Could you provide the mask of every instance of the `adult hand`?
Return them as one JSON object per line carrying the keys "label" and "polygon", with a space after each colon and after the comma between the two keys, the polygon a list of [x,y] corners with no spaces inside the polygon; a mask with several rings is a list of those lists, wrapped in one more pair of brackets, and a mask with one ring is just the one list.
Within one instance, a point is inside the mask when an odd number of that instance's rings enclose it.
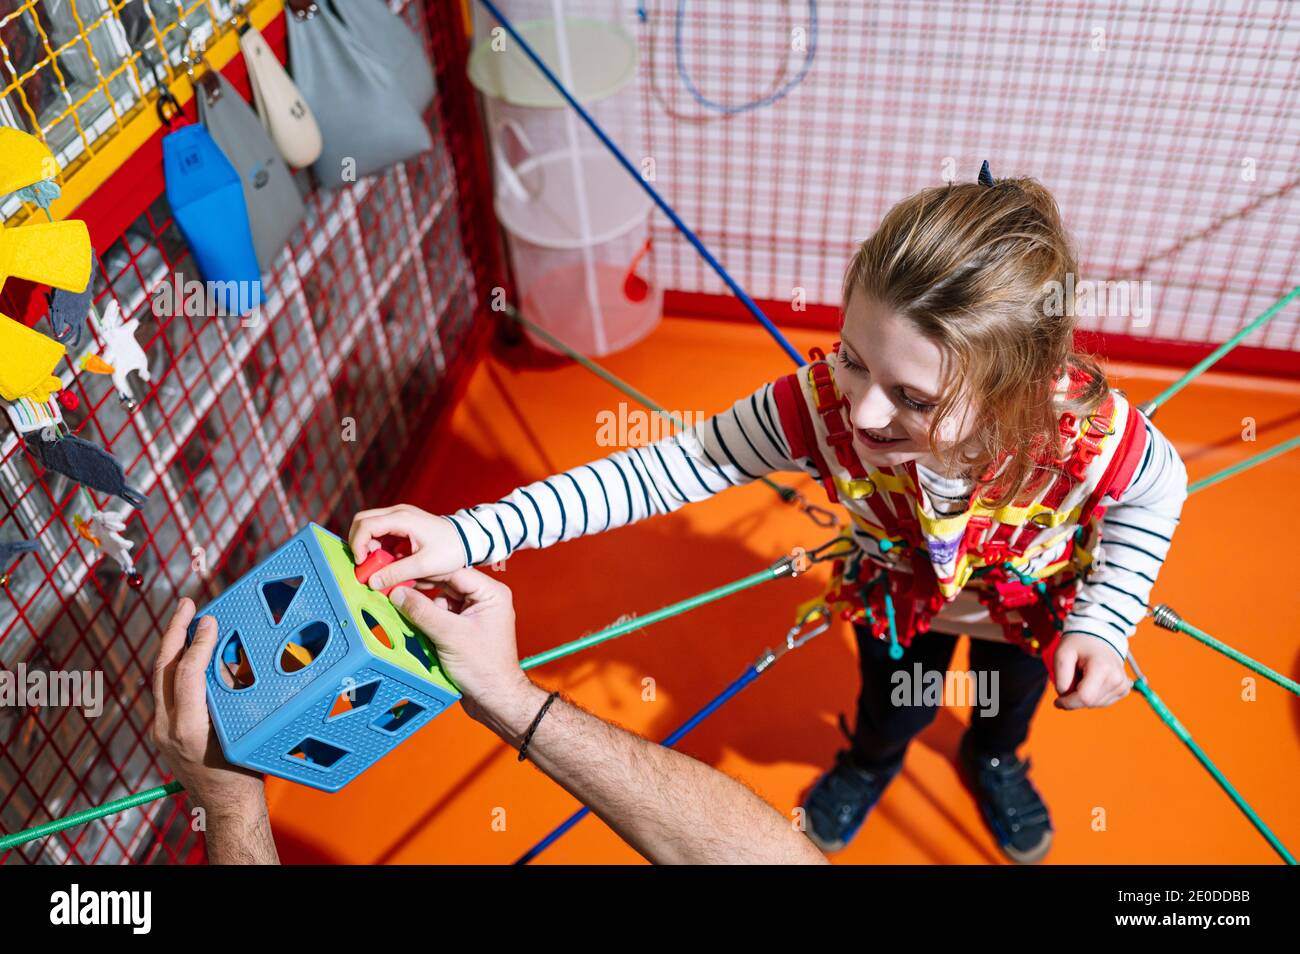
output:
{"label": "adult hand", "polygon": [[462,568],[430,578],[444,591],[432,597],[428,593],[405,587],[393,591],[391,597],[395,605],[434,642],[441,665],[461,690],[466,713],[505,737],[518,735],[520,718],[525,726],[537,709],[537,695],[546,695],[527,678],[519,665],[512,594],[507,586],[475,569]]}
{"label": "adult hand", "polygon": [[196,610],[191,600],[182,599],[163,636],[153,675],[155,712],[151,735],[168,765],[194,801],[209,813],[245,813],[250,810],[265,810],[263,777],[227,762],[211,725],[207,706],[205,673],[217,643],[217,623],[209,616],[200,621],[193,644],[185,648],[186,632]]}

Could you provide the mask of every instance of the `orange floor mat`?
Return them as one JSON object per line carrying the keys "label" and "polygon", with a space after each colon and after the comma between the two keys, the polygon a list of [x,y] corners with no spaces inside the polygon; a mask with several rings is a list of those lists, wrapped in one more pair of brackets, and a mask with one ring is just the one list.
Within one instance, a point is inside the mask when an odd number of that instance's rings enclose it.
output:
{"label": "orange floor mat", "polygon": [[[276,836],[285,862],[408,863],[509,863],[574,810],[575,800],[456,708],[443,715],[339,794],[330,795],[274,779],[268,784]],[[1049,688],[1025,750],[1056,825],[1053,863],[1273,863],[1279,858],[1136,692],[1110,709],[1063,712],[1052,707]],[[759,570],[793,547],[818,544],[829,535],[756,483],[635,526],[512,557],[501,577],[515,593],[521,653],[535,652],[609,625],[623,614],[650,610]],[[604,455],[596,440],[598,410],[616,410],[624,397],[581,367],[497,344],[476,371],[445,429],[413,444],[410,457],[392,464],[408,471],[407,501],[436,512],[498,499],[515,487]],[[1285,568],[1296,545],[1294,515],[1265,516],[1265,503],[1300,485],[1300,453],[1292,453],[1191,497],[1155,595],[1192,623],[1294,678],[1300,671],[1299,593]],[[781,640],[796,604],[819,593],[823,576],[778,580],[535,671],[535,678],[592,710],[652,739],[664,736],[736,677],[764,648]],[[1293,851],[1299,850],[1300,700],[1261,678],[1253,699],[1242,687],[1250,673],[1189,638],[1159,629],[1146,620],[1132,646],[1152,685],[1242,794]],[[854,640],[846,623],[788,656],[690,735],[680,749],[743,780],[784,813],[792,809],[841,744],[836,715],[854,712],[857,685]],[[904,769],[838,863],[1000,863],[1001,859],[953,765],[967,711],[948,709],[911,746]],[[602,363],[674,411],[714,413],[790,369],[788,360],[760,328],[731,322],[668,320],[645,342]],[[1193,481],[1291,436],[1300,426],[1300,382],[1210,374],[1173,399],[1155,419],[1182,453]],[[635,863],[641,859],[597,819],[589,817],[541,857],[548,863]],[[1112,378],[1138,401],[1151,397],[1177,376],[1171,369],[1112,365]],[[829,333],[790,332],[795,347],[829,346]],[[819,503],[825,498],[810,478],[789,479]],[[1244,418],[1254,418],[1257,441],[1242,440]],[[964,642],[952,665],[965,667]]]}

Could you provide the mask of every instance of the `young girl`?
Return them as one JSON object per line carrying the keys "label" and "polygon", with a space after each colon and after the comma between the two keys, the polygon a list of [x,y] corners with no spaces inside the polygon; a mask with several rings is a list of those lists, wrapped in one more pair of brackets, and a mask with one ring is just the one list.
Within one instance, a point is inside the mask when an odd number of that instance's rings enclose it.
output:
{"label": "young girl", "polygon": [[975,710],[958,752],[961,770],[1004,854],[1018,862],[1038,862],[1051,846],[1050,814],[1028,777],[1029,762],[1017,755],[1050,676],[1063,709],[1108,706],[1131,690],[1124,666],[1128,640],[1142,617],[1186,496],[1186,469],[1166,438],[1072,346],[1075,258],[1053,197],[1033,179],[992,180],[985,165],[977,183],[927,189],[899,203],[856,253],[846,274],[841,339],[829,354],[737,401],[731,409],[679,435],[642,448],[630,448],[446,517],[404,506],[358,514],[349,537],[359,560],[384,533],[408,537],[414,553],[371,578],[372,587],[504,559],[520,547],[541,547],[662,514],[779,470],[809,473],[851,513],[855,555],[837,565],[831,599],[855,620],[863,682],[851,745],[811,790],[805,802],[811,838],[825,851],[839,850],[852,838],[902,763],[907,746],[938,712],[896,688],[917,672],[946,671],[959,633],[971,636],[971,668],[997,687],[997,698]]}

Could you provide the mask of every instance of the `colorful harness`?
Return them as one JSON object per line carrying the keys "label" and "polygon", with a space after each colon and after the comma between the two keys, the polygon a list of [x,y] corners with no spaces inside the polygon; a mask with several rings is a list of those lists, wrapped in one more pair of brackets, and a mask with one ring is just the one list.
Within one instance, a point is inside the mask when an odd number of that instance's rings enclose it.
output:
{"label": "colorful harness", "polygon": [[[899,658],[916,633],[926,632],[938,611],[969,583],[1007,640],[1042,658],[1049,668],[1083,573],[1092,564],[1098,543],[1105,495],[1117,500],[1130,481],[1144,450],[1145,432],[1135,407],[1128,403],[1121,433],[1116,396],[1110,389],[1096,410],[1081,422],[1074,413],[1062,412],[1059,421],[1064,457],[1039,461],[1060,470],[1053,481],[1042,481],[1032,501],[991,510],[975,495],[964,514],[934,518],[924,511],[915,464],[867,470],[852,446],[853,429],[846,419],[847,400],[838,391],[824,353],[816,347],[809,352],[811,363],[775,383],[775,395],[782,426],[795,458],[811,458],[832,502],[841,502],[841,496],[865,503],[872,519],[849,508],[858,527],[876,539],[885,564],[859,550],[854,556],[834,560],[828,592],[818,599],[850,622],[865,624],[877,638],[890,639],[892,656]],[[1032,574],[1026,570],[1030,557],[1060,543],[1060,535],[1040,544],[1045,532],[1072,521],[1078,524],[1058,559]],[[1090,381],[1085,372],[1072,372],[1065,387],[1072,398]],[[952,573],[939,571],[951,563]]]}

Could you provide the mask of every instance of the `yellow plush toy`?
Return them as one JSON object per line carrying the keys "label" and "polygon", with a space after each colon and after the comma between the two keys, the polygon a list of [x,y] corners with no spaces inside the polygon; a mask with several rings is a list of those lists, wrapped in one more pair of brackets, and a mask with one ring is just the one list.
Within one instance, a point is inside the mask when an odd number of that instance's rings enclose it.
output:
{"label": "yellow plush toy", "polygon": [[10,127],[0,127],[0,197],[57,175],[60,167],[48,147],[33,136]]}
{"label": "yellow plush toy", "polygon": [[50,338],[21,324],[6,316],[0,314],[0,396],[11,402],[25,396],[38,403],[46,402],[52,393],[62,390],[62,382],[52,373],[65,352],[64,346]]}
{"label": "yellow plush toy", "polygon": [[58,221],[7,229],[0,225],[0,289],[11,275],[73,292],[83,292],[89,283],[92,259],[88,231],[84,222],[79,220]]}
{"label": "yellow plush toy", "polygon": [[[90,281],[92,258],[88,230],[81,220],[40,223],[7,229],[0,223],[0,290],[10,275],[76,293],[84,292]],[[62,344],[7,317],[0,314],[0,397],[13,402],[23,397],[42,404],[63,386],[53,372],[66,351]],[[47,146],[34,137],[12,128],[0,128],[0,197],[56,176],[59,167]]]}
{"label": "yellow plush toy", "polygon": [[[88,229],[83,221],[72,220],[34,224],[7,230],[0,223],[0,289],[10,275],[77,293],[83,292],[89,283],[92,259]],[[0,128],[0,197],[54,177],[60,170],[48,146],[31,135],[12,128]]]}

